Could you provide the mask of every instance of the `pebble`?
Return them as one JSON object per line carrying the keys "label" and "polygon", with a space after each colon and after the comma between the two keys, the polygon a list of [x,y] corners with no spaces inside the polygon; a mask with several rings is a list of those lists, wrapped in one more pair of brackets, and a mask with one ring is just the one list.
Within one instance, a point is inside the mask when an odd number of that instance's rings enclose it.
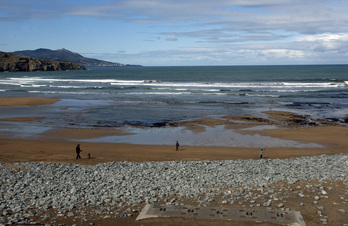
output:
{"label": "pebble", "polygon": [[266,202],[262,205],[265,207],[270,207],[271,203],[271,201],[267,201],[269,202]]}
{"label": "pebble", "polygon": [[71,212],[68,212],[67,216],[70,217],[76,216],[75,215],[75,214]]}
{"label": "pebble", "polygon": [[[223,197],[224,187],[229,189],[224,193],[229,195],[222,199],[224,203],[231,203],[240,202],[244,205],[248,203],[258,206],[262,205],[271,210],[271,199],[282,200],[282,197],[275,196],[269,197],[276,191],[268,186],[280,181],[291,183],[301,180],[346,180],[348,176],[348,154],[303,157],[286,159],[248,160],[200,161],[129,162],[110,162],[87,166],[75,164],[44,163],[40,162],[13,163],[13,167],[8,167],[9,164],[0,163],[0,175],[1,213],[0,224],[4,224],[8,214],[12,212],[21,215],[28,213],[37,216],[44,216],[45,209],[56,209],[58,217],[71,216],[77,219],[82,209],[88,207],[98,207],[95,211],[96,215],[108,216],[107,212],[121,213],[125,209],[140,203],[151,203],[158,202],[167,196],[167,205],[183,205],[179,202],[181,197],[198,200],[204,207],[216,197]],[[261,197],[250,192],[255,185],[259,187],[262,192]],[[304,189],[298,193],[298,197],[307,198],[304,194],[305,187],[298,186],[297,189]],[[312,187],[322,194],[326,193],[322,185]],[[262,204],[253,201],[262,197],[267,198]],[[133,214],[123,213],[119,216],[126,217]],[[36,208],[41,211],[35,212],[29,212]],[[113,206],[116,210],[110,210],[108,206]],[[279,209],[285,204],[279,203]],[[335,189],[328,186],[327,190]],[[289,188],[281,187],[284,191]],[[169,200],[173,196],[177,197]]]}

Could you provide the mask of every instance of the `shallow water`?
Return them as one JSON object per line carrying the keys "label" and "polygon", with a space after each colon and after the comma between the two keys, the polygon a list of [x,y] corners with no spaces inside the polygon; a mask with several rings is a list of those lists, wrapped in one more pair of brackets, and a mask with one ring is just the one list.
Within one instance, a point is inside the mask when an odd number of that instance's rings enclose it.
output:
{"label": "shallow water", "polygon": [[[187,145],[190,146],[210,146],[233,147],[269,148],[274,147],[310,148],[320,148],[323,146],[313,143],[301,143],[299,142],[274,138],[268,136],[241,134],[232,129],[225,129],[225,126],[209,127],[205,126],[205,131],[199,133],[195,133],[183,127],[144,128],[133,128],[129,127],[125,129],[125,132],[133,133],[135,134],[123,136],[112,136],[82,140],[85,142],[97,142],[120,143],[140,144],[151,145],[175,145],[176,140],[178,140],[181,146]],[[274,126],[264,126],[260,127],[256,127],[255,130],[266,129],[274,129]],[[254,128],[248,128],[251,130]]]}

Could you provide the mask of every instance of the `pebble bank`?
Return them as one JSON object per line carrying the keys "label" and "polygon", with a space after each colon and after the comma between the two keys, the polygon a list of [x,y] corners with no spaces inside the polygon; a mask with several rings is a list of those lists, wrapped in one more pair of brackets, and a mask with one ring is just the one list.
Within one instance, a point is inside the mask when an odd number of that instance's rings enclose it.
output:
{"label": "pebble bank", "polygon": [[[126,216],[124,209],[135,212],[131,207],[144,203],[155,203],[161,200],[168,205],[180,205],[178,199],[169,197],[181,197],[197,200],[203,205],[212,201],[214,196],[224,197],[222,203],[228,203],[233,202],[233,197],[240,195],[239,187],[256,187],[265,188],[274,183],[281,181],[291,184],[301,180],[323,180],[336,179],[348,184],[348,153],[338,155],[328,155],[283,159],[204,161],[125,162],[112,162],[89,166],[74,164],[42,163],[38,162],[17,163],[11,164],[0,163],[0,224],[5,224],[12,220],[27,216],[40,216],[43,220],[49,218],[51,219],[60,215],[74,217],[77,211],[90,207],[102,207],[95,210],[96,214],[102,214],[105,208],[122,216]],[[57,210],[57,216],[46,214],[49,209]],[[265,207],[270,206],[264,203]]]}

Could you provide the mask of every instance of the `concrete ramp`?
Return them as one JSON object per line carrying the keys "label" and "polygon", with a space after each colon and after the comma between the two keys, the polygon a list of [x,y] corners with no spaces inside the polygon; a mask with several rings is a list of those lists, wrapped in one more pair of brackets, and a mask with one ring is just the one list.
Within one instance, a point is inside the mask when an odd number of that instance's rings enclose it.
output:
{"label": "concrete ramp", "polygon": [[171,217],[194,218],[202,219],[231,220],[238,221],[259,222],[263,222],[277,224],[281,225],[304,226],[306,225],[304,221],[300,212],[294,211],[281,211],[261,209],[245,209],[233,208],[211,207],[203,207],[181,206],[172,206],[151,204],[147,204],[143,209],[139,215],[136,220],[140,220],[149,218],[164,217]]}

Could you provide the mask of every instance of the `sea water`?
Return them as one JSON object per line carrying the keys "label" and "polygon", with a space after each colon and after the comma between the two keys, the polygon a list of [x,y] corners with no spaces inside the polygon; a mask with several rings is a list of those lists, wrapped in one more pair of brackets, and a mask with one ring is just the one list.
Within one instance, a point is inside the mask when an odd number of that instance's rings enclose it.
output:
{"label": "sea water", "polygon": [[[45,117],[45,119],[27,122],[15,122],[1,121],[0,133],[5,136],[22,138],[35,136],[54,128],[122,127],[133,135],[104,137],[86,140],[90,142],[107,142],[149,144],[172,144],[178,139],[183,145],[253,147],[321,147],[316,144],[304,144],[256,135],[244,135],[232,130],[226,130],[223,126],[205,127],[205,132],[195,133],[182,127],[172,128],[159,128],[167,122],[200,118],[217,118],[227,115],[246,115],[267,117],[261,112],[272,110],[290,111],[315,117],[343,120],[348,113],[348,65],[310,65],[306,66],[248,66],[184,67],[135,67],[91,68],[83,71],[0,73],[0,97],[24,97],[31,96],[57,98],[61,100],[55,104],[30,107],[24,106],[0,107],[0,119],[19,117]],[[138,125],[148,127],[141,129],[133,128],[128,125]]]}
{"label": "sea water", "polygon": [[136,125],[151,126],[157,126],[169,121],[183,120],[206,117],[219,117],[225,115],[262,115],[261,111],[276,110],[291,111],[323,118],[344,118],[348,112],[348,65],[309,65],[307,66],[223,66],[189,67],[134,67],[90,68],[84,71],[38,72],[0,73],[0,97],[18,97],[35,96],[57,98],[62,100],[51,106],[40,106],[32,108],[24,107],[1,107],[0,118],[28,116],[45,116],[50,125],[79,127]]}

